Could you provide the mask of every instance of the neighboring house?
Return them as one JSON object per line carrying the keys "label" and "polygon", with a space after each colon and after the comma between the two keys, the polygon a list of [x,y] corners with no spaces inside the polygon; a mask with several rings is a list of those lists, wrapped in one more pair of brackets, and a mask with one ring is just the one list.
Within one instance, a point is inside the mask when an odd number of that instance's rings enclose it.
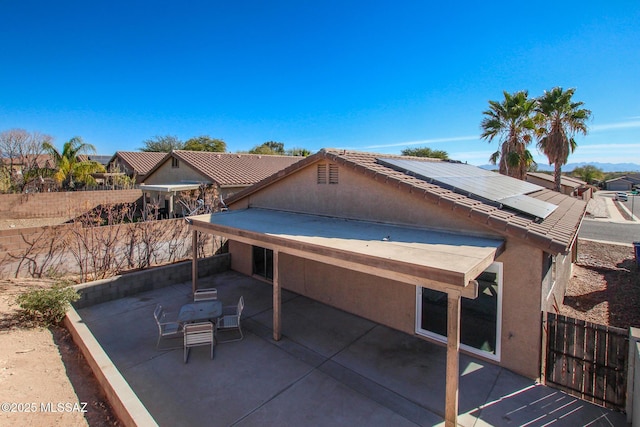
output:
{"label": "neighboring house", "polygon": [[245,154],[237,154],[213,152],[175,150],[167,154],[148,172],[141,187],[145,194],[145,201],[159,201],[162,209],[166,209],[169,217],[173,217],[182,210],[176,203],[175,196],[183,191],[197,190],[202,186],[213,187],[218,195],[224,200],[233,194],[260,181],[265,178],[301,160],[304,157]]}
{"label": "neighboring house", "polygon": [[162,160],[166,157],[167,153],[163,152],[136,152],[118,151],[109,160],[106,168],[108,172],[116,173],[123,172],[137,183],[143,182],[147,174]]}
{"label": "neighboring house", "polygon": [[629,174],[616,178],[605,181],[605,189],[612,191],[630,191],[634,189],[640,187],[640,174]]}
{"label": "neighboring house", "polygon": [[113,157],[114,156],[105,155],[83,154],[77,156],[78,161],[82,162],[89,161],[93,161],[98,163],[105,167],[105,169],[106,169],[110,161]]}
{"label": "neighboring house", "polygon": [[[579,197],[588,202],[592,196],[592,190],[586,182],[574,177],[562,175],[561,178],[561,193],[575,197]],[[528,172],[526,178],[527,181],[553,190],[555,186],[555,180],[553,174],[540,173],[536,172]]]}

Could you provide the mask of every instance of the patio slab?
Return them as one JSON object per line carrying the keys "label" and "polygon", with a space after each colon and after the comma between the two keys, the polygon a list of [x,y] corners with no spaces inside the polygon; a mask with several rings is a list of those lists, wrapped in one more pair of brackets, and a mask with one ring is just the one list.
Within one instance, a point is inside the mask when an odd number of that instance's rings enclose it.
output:
{"label": "patio slab", "polygon": [[[246,303],[243,319],[244,341],[216,345],[214,361],[210,359],[208,348],[192,348],[188,364],[184,364],[180,339],[162,343],[175,349],[156,351],[157,328],[152,316],[156,304],[161,304],[169,311],[176,312],[191,299],[191,283],[185,283],[78,310],[79,314],[141,401],[160,426],[203,425],[226,426],[281,425],[294,426],[413,425],[430,426],[443,424],[445,387],[445,348],[397,331],[287,291],[282,292],[282,339],[276,343],[272,338],[272,287],[268,284],[230,271],[199,280],[199,287],[216,287],[224,305],[234,305],[242,295]],[[579,425],[626,426],[625,415],[584,402],[479,359],[460,355],[459,426],[499,425]]]}

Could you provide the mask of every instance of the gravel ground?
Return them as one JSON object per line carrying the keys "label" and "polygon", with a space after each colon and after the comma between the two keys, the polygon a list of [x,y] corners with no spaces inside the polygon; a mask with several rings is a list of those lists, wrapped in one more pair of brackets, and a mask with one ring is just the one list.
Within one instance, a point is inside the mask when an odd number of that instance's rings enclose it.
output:
{"label": "gravel ground", "polygon": [[580,240],[578,248],[578,260],[574,268],[573,275],[570,281],[563,304],[559,308],[560,314],[596,323],[623,328],[634,327],[640,327],[640,270],[636,264],[633,247]]}

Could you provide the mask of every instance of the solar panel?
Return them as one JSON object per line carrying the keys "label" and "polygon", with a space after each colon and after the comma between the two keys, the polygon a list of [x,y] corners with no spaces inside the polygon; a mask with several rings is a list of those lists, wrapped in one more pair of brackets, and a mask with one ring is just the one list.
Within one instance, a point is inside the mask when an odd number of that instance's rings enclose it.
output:
{"label": "solar panel", "polygon": [[467,164],[446,162],[432,162],[415,160],[378,158],[379,163],[429,182],[437,183],[458,193],[492,202],[499,205],[503,205],[515,210],[535,217],[544,219],[555,210],[558,206],[531,197],[526,195],[544,188],[543,187]]}

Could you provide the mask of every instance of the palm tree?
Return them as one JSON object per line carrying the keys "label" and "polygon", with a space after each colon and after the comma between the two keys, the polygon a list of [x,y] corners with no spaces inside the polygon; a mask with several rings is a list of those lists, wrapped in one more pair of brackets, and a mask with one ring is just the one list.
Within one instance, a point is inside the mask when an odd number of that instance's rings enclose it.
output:
{"label": "palm tree", "polygon": [[60,152],[49,142],[43,143],[42,148],[53,157],[57,170],[54,175],[54,179],[65,188],[73,188],[75,185],[74,180],[74,176],[84,181],[89,174],[98,170],[100,165],[95,162],[79,162],[78,155],[97,151],[93,145],[83,142],[82,138],[78,137],[73,137],[63,145],[62,153]]}
{"label": "palm tree", "polygon": [[504,101],[500,102],[494,101],[489,101],[489,109],[483,112],[486,117],[481,121],[482,133],[481,138],[486,139],[490,142],[497,137],[501,140],[499,149],[491,155],[489,161],[493,164],[499,163],[499,173],[519,179],[524,180],[528,168],[535,163],[532,156],[527,147],[532,140],[535,130],[535,122],[533,118],[535,110],[536,100],[528,98],[528,91],[519,91],[512,94],[504,91]]}
{"label": "palm tree", "polygon": [[577,133],[587,134],[587,121],[591,115],[591,111],[580,107],[585,103],[581,102],[572,102],[572,97],[576,89],[574,87],[565,91],[560,87],[556,87],[549,91],[545,91],[544,95],[538,99],[536,120],[540,123],[536,133],[538,137],[538,147],[542,153],[546,155],[550,164],[554,164],[555,191],[561,191],[561,166],[567,163],[569,154],[574,152],[577,146],[573,136]]}

